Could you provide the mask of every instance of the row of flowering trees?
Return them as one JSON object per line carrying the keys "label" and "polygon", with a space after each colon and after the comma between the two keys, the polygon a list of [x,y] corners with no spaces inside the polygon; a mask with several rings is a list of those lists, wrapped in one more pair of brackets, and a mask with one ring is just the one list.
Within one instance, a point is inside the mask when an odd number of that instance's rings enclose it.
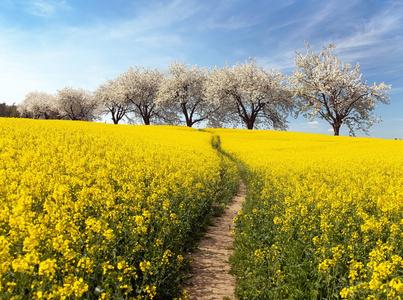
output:
{"label": "row of flowering trees", "polygon": [[57,95],[53,95],[45,92],[38,92],[36,91],[28,93],[22,103],[17,106],[21,117],[40,119],[64,119],[75,120],[94,121],[99,115],[99,104],[97,101],[89,91],[82,89],[74,89],[69,86],[57,91]]}
{"label": "row of flowering trees", "polygon": [[115,78],[101,84],[94,93],[81,89],[75,89],[68,87],[58,91],[56,95],[40,92],[30,92],[19,106],[19,110],[22,116],[36,118],[53,119],[57,118],[89,121],[97,119],[101,115],[108,114],[116,125],[125,118],[132,122],[139,121],[146,125],[153,124],[177,124],[184,123],[189,127],[204,121],[213,126],[235,125],[242,122],[249,130],[262,123],[270,124],[277,129],[285,129],[287,117],[294,107],[293,95],[287,84],[286,77],[279,72],[272,70],[268,71],[257,65],[255,60],[251,60],[233,67],[215,68],[211,70],[188,65],[178,61],[173,62],[165,72],[154,69],[140,67],[130,68],[124,73]]}
{"label": "row of flowering trees", "polygon": [[40,92],[30,92],[19,106],[19,111],[22,116],[36,118],[56,118],[91,121],[108,114],[116,125],[125,118],[131,122],[140,121],[144,124],[185,124],[190,127],[201,122],[214,127],[242,125],[250,130],[261,125],[283,130],[287,128],[287,117],[294,112],[296,116],[302,113],[308,119],[320,118],[325,120],[333,127],[335,136],[339,134],[340,127],[344,124],[348,126],[352,135],[356,129],[366,132],[371,125],[379,120],[372,112],[379,102],[388,104],[389,98],[387,91],[391,86],[383,84],[369,86],[363,82],[359,64],[353,67],[341,61],[333,54],[334,46],[330,45],[319,54],[315,54],[306,43],[307,54],[298,53],[295,62],[297,69],[289,78],[276,69],[268,70],[258,65],[254,59],[234,65],[211,69],[188,65],[178,61],[173,61],[165,71],[140,67],[130,68],[124,73],[115,78],[102,83],[95,92],[67,87],[58,91],[56,95]]}

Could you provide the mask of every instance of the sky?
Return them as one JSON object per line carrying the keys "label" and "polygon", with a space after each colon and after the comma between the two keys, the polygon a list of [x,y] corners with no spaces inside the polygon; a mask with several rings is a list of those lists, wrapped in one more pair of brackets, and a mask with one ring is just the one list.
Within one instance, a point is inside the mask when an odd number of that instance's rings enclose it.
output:
{"label": "sky", "polygon": [[[355,65],[358,61],[361,66],[361,72],[368,85],[384,82],[392,85],[390,92],[390,105],[380,104],[375,113],[384,121],[370,127],[370,137],[391,139],[403,137],[403,0],[167,0],[0,0],[0,103],[15,104],[21,103],[30,91],[42,91],[54,94],[59,90],[67,86],[95,91],[101,83],[118,76],[130,67],[141,66],[165,70],[172,61],[179,60],[188,64],[211,68],[243,63],[251,57],[260,65],[269,69],[276,68],[289,76],[295,70],[294,61],[297,52],[306,52],[304,41],[309,42],[311,49],[318,53],[325,47],[334,44],[336,48],[334,52],[340,60]],[[331,126],[323,121],[289,117],[289,131],[332,134]],[[340,135],[348,135],[348,128],[341,128]],[[356,136],[367,136],[358,131]]]}

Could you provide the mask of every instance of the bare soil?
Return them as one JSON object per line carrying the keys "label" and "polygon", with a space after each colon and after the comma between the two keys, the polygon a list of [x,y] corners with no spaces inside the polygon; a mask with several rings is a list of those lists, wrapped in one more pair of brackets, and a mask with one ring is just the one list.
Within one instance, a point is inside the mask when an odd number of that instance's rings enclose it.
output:
{"label": "bare soil", "polygon": [[214,225],[210,226],[206,235],[202,238],[198,244],[198,249],[190,255],[190,259],[192,259],[190,277],[183,287],[189,294],[189,299],[201,300],[226,299],[235,299],[235,277],[229,274],[230,268],[228,260],[232,253],[232,249],[234,239],[231,233],[235,226],[233,219],[241,208],[243,199],[245,199],[246,191],[244,183],[240,181],[239,187],[236,195],[226,209],[223,215],[214,219]]}

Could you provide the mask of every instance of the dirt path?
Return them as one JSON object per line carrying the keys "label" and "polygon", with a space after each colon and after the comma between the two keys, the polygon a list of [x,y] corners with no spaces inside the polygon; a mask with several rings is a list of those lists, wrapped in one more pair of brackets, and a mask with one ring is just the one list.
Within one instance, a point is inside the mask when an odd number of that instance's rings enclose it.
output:
{"label": "dirt path", "polygon": [[205,237],[201,239],[198,245],[198,250],[191,255],[192,263],[191,262],[192,269],[190,273],[191,278],[185,284],[184,289],[190,294],[189,299],[194,300],[206,299],[210,300],[217,299],[222,300],[225,296],[225,299],[235,299],[234,291],[235,287],[235,277],[229,274],[230,268],[228,261],[232,251],[227,248],[232,247],[233,241],[233,237],[230,232],[234,227],[233,219],[241,208],[241,202],[245,199],[246,191],[244,183],[241,180],[240,182],[237,194],[227,208],[222,216],[215,219],[213,226],[209,227]]}

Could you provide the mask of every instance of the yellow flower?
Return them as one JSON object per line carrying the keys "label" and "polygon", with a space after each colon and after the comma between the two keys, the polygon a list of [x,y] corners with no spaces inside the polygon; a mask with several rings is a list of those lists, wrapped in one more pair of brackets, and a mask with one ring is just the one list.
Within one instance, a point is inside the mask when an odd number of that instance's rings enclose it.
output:
{"label": "yellow flower", "polygon": [[141,261],[139,265],[142,272],[144,273],[148,270],[150,269],[151,265],[152,264],[148,261]]}
{"label": "yellow flower", "polygon": [[103,233],[103,236],[108,240],[110,240],[114,238],[114,233],[113,229],[109,229],[107,230]]}
{"label": "yellow flower", "polygon": [[52,278],[55,273],[57,268],[56,259],[48,259],[44,261],[42,261],[39,265],[39,269],[38,274],[44,276]]}
{"label": "yellow flower", "polygon": [[403,291],[403,284],[401,280],[399,279],[401,278],[394,278],[389,282],[389,286],[394,289],[397,293],[402,293]]}

